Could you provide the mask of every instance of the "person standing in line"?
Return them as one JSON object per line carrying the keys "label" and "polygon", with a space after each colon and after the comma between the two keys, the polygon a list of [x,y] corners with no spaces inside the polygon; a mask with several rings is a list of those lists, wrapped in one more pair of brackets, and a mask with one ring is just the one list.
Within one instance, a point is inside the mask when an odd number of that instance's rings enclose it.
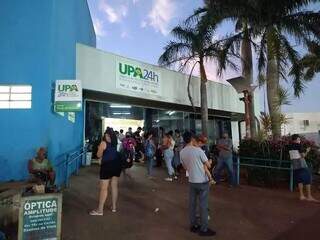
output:
{"label": "person standing in line", "polygon": [[[201,236],[213,236],[217,233],[209,228],[208,227],[208,209],[209,187],[209,179],[205,172],[204,165],[209,169],[211,165],[202,149],[195,146],[197,145],[196,140],[193,134],[189,132],[185,132],[183,135],[183,138],[186,145],[180,152],[180,159],[182,164],[189,174],[189,186],[190,184],[189,202],[190,232],[197,233]],[[200,215],[200,226],[197,220],[197,209],[199,203]]]}
{"label": "person standing in line", "polygon": [[174,156],[173,165],[175,170],[176,176],[178,176],[181,169],[180,155],[180,151],[183,149],[184,145],[183,137],[181,135],[179,130],[177,128],[175,131],[174,141],[175,140]]}
{"label": "person standing in line", "polygon": [[147,159],[147,164],[148,176],[149,178],[153,178],[152,171],[154,163],[154,159],[156,148],[153,138],[153,134],[154,133],[150,132],[146,134],[145,149],[145,155]]}
{"label": "person standing in line", "polygon": [[[290,144],[289,148],[289,152],[290,158],[292,161],[292,163],[294,171],[294,175],[295,181],[299,188],[300,200],[303,201],[305,200],[315,202],[320,202],[312,196],[311,190],[311,186],[312,178],[311,173],[306,162],[305,158],[308,154],[310,152],[310,148],[308,148],[304,151],[302,148],[300,136],[297,134],[293,134],[292,137],[292,144]],[[307,197],[305,196],[303,187],[305,186],[307,193]]]}
{"label": "person standing in line", "polygon": [[232,154],[233,146],[232,141],[229,137],[228,133],[223,133],[223,138],[218,140],[217,147],[219,151],[219,157],[218,155],[217,165],[214,171],[215,180],[218,184],[220,181],[221,171],[226,167],[229,177],[229,182],[231,186],[235,186],[235,179],[233,165],[233,152]]}
{"label": "person standing in line", "polygon": [[122,129],[120,129],[119,138],[120,141],[122,142],[125,137],[124,132],[124,130]]}
{"label": "person standing in line", "polygon": [[173,151],[175,143],[172,137],[168,132],[164,137],[162,141],[162,148],[163,150],[164,158],[168,172],[168,177],[164,179],[166,180],[164,181],[170,181],[172,182],[174,178],[176,178],[173,166],[172,165],[174,155],[174,151]]}
{"label": "person standing in line", "polygon": [[111,128],[107,128],[104,135],[103,139],[98,148],[97,157],[102,158],[101,162],[100,173],[100,189],[98,209],[92,210],[89,214],[93,216],[103,216],[104,205],[108,195],[108,188],[111,181],[112,208],[112,212],[116,213],[117,209],[118,189],[118,179],[121,173],[121,162],[120,155],[117,151],[117,138],[114,132]]}
{"label": "person standing in line", "polygon": [[128,171],[133,165],[134,160],[135,156],[135,150],[136,144],[135,140],[129,132],[127,132],[125,137],[122,142],[122,152],[124,156],[125,159],[123,169],[124,175],[130,178],[131,178],[131,176]]}
{"label": "person standing in line", "polygon": [[135,160],[138,162],[143,163],[144,161],[143,144],[143,140],[141,135],[142,129],[141,127],[138,127],[136,132],[133,134],[133,138],[134,136],[136,142],[135,153],[136,153]]}

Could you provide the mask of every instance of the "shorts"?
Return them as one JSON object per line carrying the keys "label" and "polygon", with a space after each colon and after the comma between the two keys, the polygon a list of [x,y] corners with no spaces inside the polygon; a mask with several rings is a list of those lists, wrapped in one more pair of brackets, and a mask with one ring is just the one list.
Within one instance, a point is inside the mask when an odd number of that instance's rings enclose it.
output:
{"label": "shorts", "polygon": [[121,166],[121,162],[119,161],[108,161],[110,162],[106,162],[102,163],[101,167],[100,168],[100,179],[103,180],[110,179],[113,177],[120,177],[121,171],[122,170]]}
{"label": "shorts", "polygon": [[294,170],[294,175],[295,183],[297,184],[301,183],[305,185],[307,185],[311,184],[311,174],[309,169],[307,168],[302,168]]}

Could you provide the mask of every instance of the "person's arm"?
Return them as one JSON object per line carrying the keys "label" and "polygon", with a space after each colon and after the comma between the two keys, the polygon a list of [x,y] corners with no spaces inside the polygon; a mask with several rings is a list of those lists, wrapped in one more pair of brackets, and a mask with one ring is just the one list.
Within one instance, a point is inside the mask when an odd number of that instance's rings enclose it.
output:
{"label": "person's arm", "polygon": [[311,149],[312,148],[308,147],[305,152],[300,152],[302,159],[303,159],[307,156]]}
{"label": "person's arm", "polygon": [[200,157],[200,158],[202,162],[206,167],[210,169],[211,168],[211,164],[208,159],[204,152],[203,153],[202,149],[199,148],[200,152],[199,151]]}
{"label": "person's arm", "polygon": [[33,169],[32,160],[29,160],[28,165],[28,170],[30,174],[35,174],[37,171]]}
{"label": "person's arm", "polygon": [[103,141],[102,141],[99,146],[98,148],[97,155],[97,156],[100,160],[101,157],[102,159],[103,153],[106,148],[107,147],[105,142]]}

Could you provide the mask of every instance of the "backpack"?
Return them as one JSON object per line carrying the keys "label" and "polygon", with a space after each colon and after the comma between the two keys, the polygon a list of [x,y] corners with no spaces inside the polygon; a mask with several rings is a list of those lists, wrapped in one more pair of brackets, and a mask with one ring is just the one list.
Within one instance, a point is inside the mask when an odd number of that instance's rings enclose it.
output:
{"label": "backpack", "polygon": [[148,140],[146,144],[145,155],[148,157],[153,157],[155,153],[154,148],[150,142],[150,140]]}

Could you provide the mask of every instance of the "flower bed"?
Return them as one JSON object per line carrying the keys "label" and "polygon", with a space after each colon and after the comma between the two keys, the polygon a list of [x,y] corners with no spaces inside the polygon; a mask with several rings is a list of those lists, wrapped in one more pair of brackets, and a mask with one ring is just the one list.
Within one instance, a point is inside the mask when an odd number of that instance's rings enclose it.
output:
{"label": "flower bed", "polygon": [[[279,160],[278,162],[271,162],[268,166],[274,167],[281,166],[290,167],[285,161],[290,161],[288,150],[288,145],[291,144],[291,136],[285,136],[278,140],[274,140],[270,139],[260,141],[253,139],[244,140],[240,143],[239,152],[240,158],[243,157]],[[274,187],[275,186],[281,185],[281,183],[288,183],[290,175],[288,171],[283,171],[275,169],[266,169],[255,167],[242,167],[242,170],[245,170],[247,177],[248,183],[254,185]],[[310,153],[307,155],[306,159],[310,168],[315,172],[319,171],[320,164],[319,147],[313,142],[301,137],[301,142],[304,149],[310,147],[311,149]],[[256,165],[265,164],[264,162],[255,162]]]}

